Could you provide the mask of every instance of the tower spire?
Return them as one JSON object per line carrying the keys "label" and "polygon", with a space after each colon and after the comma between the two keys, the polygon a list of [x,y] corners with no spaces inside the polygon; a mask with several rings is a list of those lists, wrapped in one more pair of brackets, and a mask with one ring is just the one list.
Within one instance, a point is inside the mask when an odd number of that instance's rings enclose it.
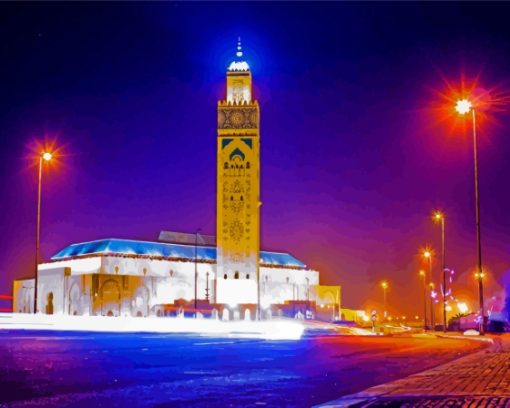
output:
{"label": "tower spire", "polygon": [[249,71],[250,69],[248,63],[244,60],[243,55],[242,45],[241,41],[241,37],[239,36],[237,40],[237,44],[236,49],[235,58],[230,64],[228,68],[228,71]]}
{"label": "tower spire", "polygon": [[238,38],[237,45],[237,49],[236,56],[240,58],[241,57],[243,56],[241,40],[241,39],[240,35]]}

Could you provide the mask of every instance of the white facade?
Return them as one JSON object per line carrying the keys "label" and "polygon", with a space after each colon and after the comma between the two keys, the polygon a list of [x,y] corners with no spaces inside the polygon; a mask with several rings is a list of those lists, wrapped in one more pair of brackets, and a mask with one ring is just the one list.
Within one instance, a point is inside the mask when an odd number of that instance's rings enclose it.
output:
{"label": "white facade", "polygon": [[[119,255],[89,255],[85,257],[45,263],[39,266],[38,283],[38,312],[50,314],[84,315],[143,316],[164,314],[164,305],[171,305],[180,300],[191,302],[194,298],[195,262],[154,259],[132,255]],[[318,271],[272,266],[260,267],[260,291],[262,308],[295,300],[312,300],[313,287],[318,285],[319,275]],[[197,298],[202,303],[206,302],[206,288],[209,289],[209,304],[215,304],[220,314],[223,305],[231,309],[245,305],[255,305],[257,301],[256,277],[230,279],[221,277],[216,281],[216,263],[199,261],[196,263],[197,273]],[[33,279],[15,281],[13,312],[33,312]]]}

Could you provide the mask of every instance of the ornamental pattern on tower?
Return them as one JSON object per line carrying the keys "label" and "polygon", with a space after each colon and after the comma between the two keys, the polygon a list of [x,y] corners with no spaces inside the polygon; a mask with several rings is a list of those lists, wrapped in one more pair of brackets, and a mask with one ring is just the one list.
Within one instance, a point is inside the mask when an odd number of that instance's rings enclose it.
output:
{"label": "ornamental pattern on tower", "polygon": [[252,79],[248,63],[241,58],[243,54],[239,42],[235,61],[228,66],[226,82],[226,99],[218,102],[217,116],[218,126],[217,203],[217,272],[219,276],[235,277],[235,275],[256,277],[259,259],[259,123],[259,107],[257,101],[252,99]]}
{"label": "ornamental pattern on tower", "polygon": [[258,113],[257,109],[253,108],[241,108],[233,106],[218,109],[218,129],[258,129]]}

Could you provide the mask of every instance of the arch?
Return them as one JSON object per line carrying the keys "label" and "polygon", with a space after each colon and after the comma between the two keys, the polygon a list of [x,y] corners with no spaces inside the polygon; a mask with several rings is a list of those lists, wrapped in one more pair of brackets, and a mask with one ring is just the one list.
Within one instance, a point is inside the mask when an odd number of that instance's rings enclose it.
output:
{"label": "arch", "polygon": [[246,279],[250,279],[250,274],[246,274]]}
{"label": "arch", "polygon": [[77,284],[78,283],[73,283],[70,288],[69,291],[69,300],[68,309],[67,313],[71,315],[77,315],[79,310],[81,309],[80,306],[80,290]]}
{"label": "arch", "polygon": [[107,315],[111,312],[113,316],[115,310],[120,315],[120,287],[117,281],[113,279],[107,279],[101,286],[99,293],[100,293],[101,307],[101,314],[104,314],[105,310],[108,310]]}
{"label": "arch", "polygon": [[237,271],[235,271],[234,275],[234,279],[239,279],[239,272]]}
{"label": "arch", "polygon": [[143,285],[137,288],[134,294],[134,304],[136,316],[149,316],[149,303],[150,293],[148,287]]}
{"label": "arch", "polygon": [[225,273],[223,277],[225,281],[227,278],[227,274]]}
{"label": "arch", "polygon": [[51,291],[47,293],[46,300],[45,310],[46,314],[52,315],[54,313],[54,309],[53,300],[54,296],[52,291]]}
{"label": "arch", "polygon": [[238,158],[239,158],[243,161],[245,160],[245,156],[241,149],[237,148],[235,148],[231,153],[229,156],[229,158],[232,162],[233,161]]}
{"label": "arch", "polygon": [[23,308],[23,312],[28,313],[29,313],[32,311],[33,303],[30,289],[24,288],[24,293]]}
{"label": "arch", "polygon": [[222,312],[222,320],[224,321],[226,321],[230,320],[230,313],[228,309],[226,308],[224,308]]}
{"label": "arch", "polygon": [[244,320],[246,321],[250,321],[251,319],[251,313],[250,309],[246,309],[244,315]]}

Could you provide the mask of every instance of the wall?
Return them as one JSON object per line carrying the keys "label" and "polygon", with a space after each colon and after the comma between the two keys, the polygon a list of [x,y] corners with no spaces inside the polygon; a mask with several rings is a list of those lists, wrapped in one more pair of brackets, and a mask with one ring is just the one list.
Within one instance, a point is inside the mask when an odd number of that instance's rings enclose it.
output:
{"label": "wall", "polygon": [[33,313],[33,307],[34,287],[35,279],[31,278],[32,279],[22,279],[13,281],[13,313]]}

